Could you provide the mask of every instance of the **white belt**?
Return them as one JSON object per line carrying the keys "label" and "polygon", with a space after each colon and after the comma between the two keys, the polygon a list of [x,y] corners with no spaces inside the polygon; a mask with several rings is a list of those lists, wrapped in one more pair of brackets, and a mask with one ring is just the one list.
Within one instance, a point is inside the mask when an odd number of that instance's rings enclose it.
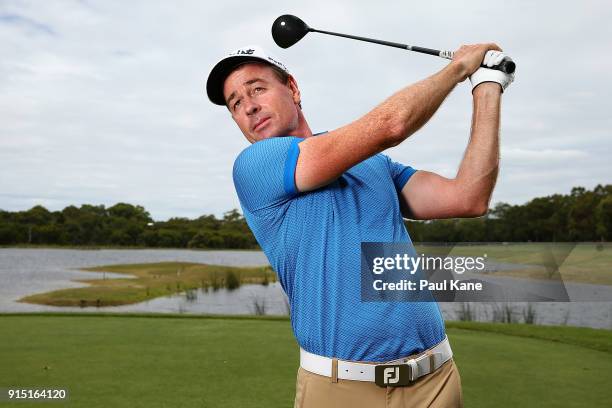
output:
{"label": "white belt", "polygon": [[[447,336],[443,341],[414,358],[404,358],[382,363],[371,364],[340,360],[337,360],[337,378],[339,379],[375,382],[375,367],[378,365],[408,365],[410,368],[410,381],[413,381],[436,370],[452,357],[452,352]],[[323,376],[332,377],[332,371],[333,359],[310,353],[300,348],[300,366],[307,371]]]}

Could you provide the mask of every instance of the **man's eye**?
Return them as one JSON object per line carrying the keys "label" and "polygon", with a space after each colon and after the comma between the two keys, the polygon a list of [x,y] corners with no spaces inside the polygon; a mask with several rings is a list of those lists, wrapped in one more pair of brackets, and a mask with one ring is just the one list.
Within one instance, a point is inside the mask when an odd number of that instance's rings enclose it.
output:
{"label": "man's eye", "polygon": [[256,93],[261,91],[265,89],[261,87],[256,87],[255,89],[254,87],[254,92]]}
{"label": "man's eye", "polygon": [[233,109],[236,110],[239,105],[241,101],[239,100],[235,102],[233,106]]}

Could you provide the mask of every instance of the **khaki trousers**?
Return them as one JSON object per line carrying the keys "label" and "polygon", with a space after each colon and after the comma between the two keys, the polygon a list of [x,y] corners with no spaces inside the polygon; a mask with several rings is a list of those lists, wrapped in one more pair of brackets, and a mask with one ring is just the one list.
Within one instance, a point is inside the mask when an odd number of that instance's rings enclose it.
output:
{"label": "khaki trousers", "polygon": [[294,408],[418,408],[422,407],[441,408],[450,408],[463,407],[460,374],[452,358],[435,371],[404,387],[379,387],[373,382],[368,382],[338,379],[335,383],[331,378],[312,373],[300,367],[297,375],[296,394]]}

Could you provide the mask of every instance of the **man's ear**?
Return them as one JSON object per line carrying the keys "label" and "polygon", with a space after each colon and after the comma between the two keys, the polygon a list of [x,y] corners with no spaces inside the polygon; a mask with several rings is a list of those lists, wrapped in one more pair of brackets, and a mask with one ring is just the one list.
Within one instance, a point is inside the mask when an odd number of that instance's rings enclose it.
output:
{"label": "man's ear", "polygon": [[288,85],[292,92],[292,96],[295,104],[300,106],[301,100],[301,95],[296,81],[294,77],[290,75],[289,76],[288,81]]}

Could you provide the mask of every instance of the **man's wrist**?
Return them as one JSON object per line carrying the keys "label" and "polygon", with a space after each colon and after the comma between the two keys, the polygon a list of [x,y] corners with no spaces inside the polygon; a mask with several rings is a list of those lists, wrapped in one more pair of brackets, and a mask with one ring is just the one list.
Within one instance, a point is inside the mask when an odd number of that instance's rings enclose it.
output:
{"label": "man's wrist", "polygon": [[494,82],[484,82],[479,84],[473,89],[472,93],[474,98],[478,98],[496,96],[500,96],[502,93],[502,87],[500,83]]}
{"label": "man's wrist", "polygon": [[463,82],[468,76],[464,66],[463,68],[461,63],[453,61],[445,67],[443,71],[447,71],[453,79],[456,84]]}

